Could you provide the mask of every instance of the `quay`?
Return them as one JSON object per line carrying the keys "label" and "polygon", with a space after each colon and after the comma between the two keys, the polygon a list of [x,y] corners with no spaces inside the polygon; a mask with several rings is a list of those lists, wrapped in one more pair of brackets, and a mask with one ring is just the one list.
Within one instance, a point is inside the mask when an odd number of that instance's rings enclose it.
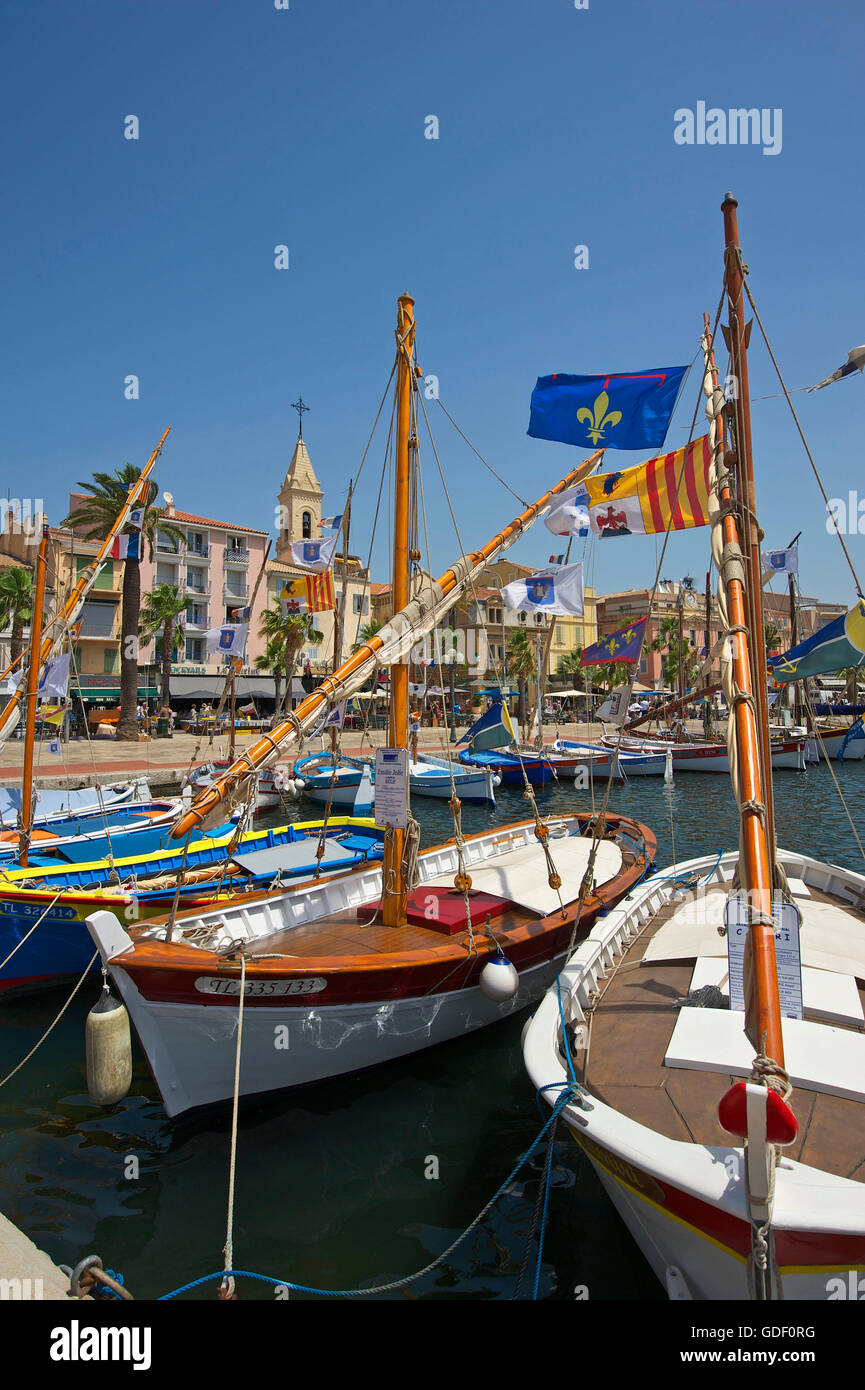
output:
{"label": "quay", "polygon": [[0,1301],[75,1301],[69,1291],[69,1277],[15,1225],[0,1212]]}

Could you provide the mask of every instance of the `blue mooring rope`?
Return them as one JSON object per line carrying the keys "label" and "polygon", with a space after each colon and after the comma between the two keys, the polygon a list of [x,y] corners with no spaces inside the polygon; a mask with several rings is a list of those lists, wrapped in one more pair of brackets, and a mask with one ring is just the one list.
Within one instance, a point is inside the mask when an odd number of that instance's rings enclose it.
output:
{"label": "blue mooring rope", "polygon": [[[533,1142],[485,1206],[455,1241],[431,1263],[413,1274],[387,1284],[366,1289],[328,1290],[294,1283],[288,1280],[245,1270],[223,1270],[203,1276],[160,1296],[157,1301],[166,1301],[207,1283],[228,1278],[247,1278],[284,1287],[290,1290],[330,1298],[356,1298],[394,1291],[413,1282],[435,1269],[459,1246],[491,1210],[532,1155],[565,1106],[571,1102],[579,1092],[579,1088],[569,1083],[557,1082],[540,1088],[540,1092],[556,1087],[564,1088],[553,1106],[552,1112]],[[536,1296],[538,1278],[536,1274],[535,1291]]]}

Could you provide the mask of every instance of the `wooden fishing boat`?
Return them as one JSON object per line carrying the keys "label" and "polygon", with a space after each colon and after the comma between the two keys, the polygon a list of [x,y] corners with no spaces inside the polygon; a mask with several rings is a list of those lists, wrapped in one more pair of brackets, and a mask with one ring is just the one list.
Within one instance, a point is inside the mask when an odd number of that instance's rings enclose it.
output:
{"label": "wooden fishing boat", "polygon": [[341,872],[378,861],[382,853],[382,835],[369,820],[333,816],[327,823],[316,821],[264,831],[254,831],[192,842],[186,851],[104,860],[92,864],[6,871],[0,875],[0,997],[41,991],[80,977],[94,952],[85,918],[99,908],[112,912],[123,923],[143,921],[170,911],[175,899],[185,908],[201,907],[232,896]]}
{"label": "wooden fishing boat", "polygon": [[[81,813],[106,811],[135,802],[150,802],[152,796],[147,780],[140,778],[130,782],[101,787],[87,787],[72,789],[36,788],[32,825],[51,829],[54,819],[68,820]],[[18,827],[22,808],[22,794],[19,788],[2,787],[0,791],[0,828],[8,830]]]}
{"label": "wooden fishing boat", "polygon": [[565,739],[557,739],[552,746],[553,750],[571,755],[576,761],[588,766],[592,776],[602,776],[604,766],[616,766],[620,774],[620,781],[632,776],[663,775],[666,767],[666,756],[665,752],[617,751],[609,747]]}
{"label": "wooden fishing boat", "polygon": [[[618,735],[606,734],[602,736],[602,743],[608,747],[620,746],[624,752],[666,753],[667,748],[671,748],[674,772],[731,773],[727,745],[719,742],[679,741],[671,739],[623,736],[620,741]],[[805,770],[806,764],[805,752],[807,737],[802,736],[776,741],[771,746],[771,761],[773,769]]]}
{"label": "wooden fishing boat", "polygon": [[543,785],[553,780],[554,775],[553,762],[545,753],[540,755],[535,751],[521,755],[497,749],[483,752],[473,752],[463,749],[459,754],[459,761],[466,766],[494,771],[501,781],[501,785],[523,787],[525,775],[531,785]]}
{"label": "wooden fishing boat", "polygon": [[[389,797],[383,865],[300,886],[294,893],[255,893],[206,912],[180,913],[139,928],[122,926],[114,915],[96,911],[87,921],[100,955],[133,1020],[169,1114],[227,1099],[234,1093],[252,1094],[324,1079],[401,1057],[499,1020],[540,996],[574,941],[650,869],[656,849],[653,833],[627,817],[572,814],[532,818],[469,837],[461,834],[459,798],[451,798],[454,839],[433,849],[419,850],[419,828],[410,813],[406,779]],[[476,552],[466,554],[439,578],[410,596],[409,543],[419,369],[415,358],[413,300],[402,296],[397,320],[395,498],[393,593],[395,616],[334,671],[267,737],[248,750],[221,780],[202,791],[174,829],[177,838],[219,816],[264,765],[301,741],[325,712],[361,689],[376,666],[391,666],[389,759],[396,773],[408,763],[408,656],[416,641],[437,624],[487,564],[544,513],[560,491],[579,482],[598,457],[589,458]],[[243,1006],[241,1056],[238,1009]]]}
{"label": "wooden fishing boat", "polygon": [[641,884],[582,943],[523,1034],[528,1072],[549,1104],[560,1101],[561,1113],[671,1299],[827,1299],[865,1264],[865,876],[776,846],[762,608],[762,567],[751,446],[744,270],[739,248],[735,200],[728,194],[723,206],[731,368],[741,389],[732,403],[720,393],[708,324],[705,319],[703,384],[711,450],[709,510],[725,639],[720,668],[735,755],[732,778],[741,824],[739,853],[691,861]]}

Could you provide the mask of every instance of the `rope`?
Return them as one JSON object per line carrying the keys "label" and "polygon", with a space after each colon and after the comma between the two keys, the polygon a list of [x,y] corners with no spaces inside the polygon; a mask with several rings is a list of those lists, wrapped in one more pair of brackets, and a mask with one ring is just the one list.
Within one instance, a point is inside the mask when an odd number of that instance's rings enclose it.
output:
{"label": "rope", "polygon": [[742,285],[759,327],[798,431],[828,512],[832,519],[835,532],[843,551],[852,575],[858,596],[863,597],[863,591],[849,552],[843,538],[834,512],[830,506],[829,499],[792,402],[779,365],[776,359],[747,281],[747,268],[742,258],[741,249],[737,249],[737,257],[742,278]]}
{"label": "rope", "polygon": [[0,1081],[0,1089],[17,1073],[34,1054],[51,1033],[64,1014],[74,998],[99,955],[98,950],[92,957],[68,998],[51,1024],[36,1044],[16,1066],[13,1070]]}
{"label": "rope", "polygon": [[0,964],[0,973],[20,948],[29,938],[51,909],[65,890],[60,888],[53,898],[30,929],[26,933],[9,954]]}
{"label": "rope", "polygon": [[239,1087],[245,989],[245,975],[246,963],[245,958],[241,953],[240,962],[241,971],[238,1010],[238,1018],[230,1150],[229,1179],[226,1239],[224,1249],[224,1267],[223,1280],[220,1291],[223,1297],[231,1298],[234,1293],[234,1281],[232,1275],[233,1251],[233,1235],[237,1138],[239,1099]]}
{"label": "rope", "polygon": [[408,1276],[385,1284],[361,1289],[328,1290],[294,1283],[283,1279],[243,1270],[228,1269],[201,1277],[159,1297],[158,1301],[167,1301],[195,1288],[218,1279],[245,1277],[282,1286],[295,1291],[331,1298],[356,1298],[388,1293],[406,1287],[436,1269],[458,1248],[486,1217],[531,1157],[564,1108],[569,1104],[578,1102],[580,1088],[562,1083],[551,1083],[563,1087],[562,1093],[556,1101],[549,1117],[532,1143],[490,1199],[460,1235],[439,1255],[423,1268]]}

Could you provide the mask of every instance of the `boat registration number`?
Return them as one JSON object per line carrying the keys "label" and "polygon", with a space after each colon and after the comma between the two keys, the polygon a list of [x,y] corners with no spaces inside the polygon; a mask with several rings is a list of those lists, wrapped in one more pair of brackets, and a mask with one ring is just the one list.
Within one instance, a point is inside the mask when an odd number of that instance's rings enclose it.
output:
{"label": "boat registration number", "polygon": [[[290,980],[276,981],[245,980],[244,996],[274,996],[303,995],[320,993],[326,988],[327,980],[321,976]],[[240,996],[240,982],[239,977],[198,977],[195,981],[195,987],[197,991],[205,994],[231,996]]]}

